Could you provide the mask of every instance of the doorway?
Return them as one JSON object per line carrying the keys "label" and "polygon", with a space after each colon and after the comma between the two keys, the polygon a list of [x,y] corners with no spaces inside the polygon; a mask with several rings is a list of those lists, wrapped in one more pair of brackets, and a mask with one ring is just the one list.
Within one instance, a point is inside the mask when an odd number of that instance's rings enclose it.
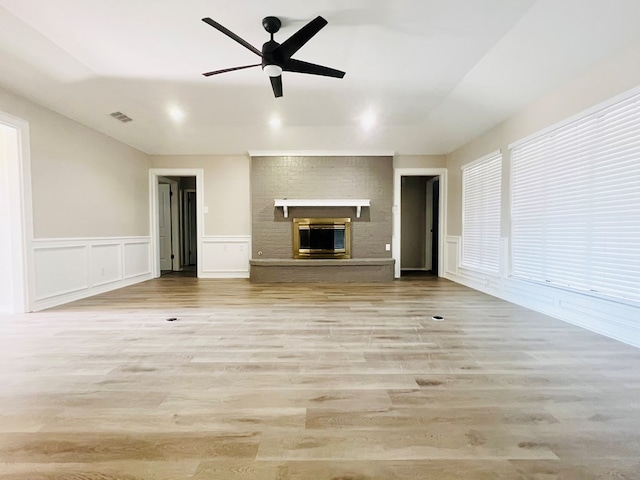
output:
{"label": "doorway", "polygon": [[178,272],[182,272],[183,276],[195,276],[195,268],[197,264],[197,189],[195,176],[176,176],[166,177],[158,177],[158,223],[159,245],[159,259],[161,276]]}
{"label": "doorway", "polygon": [[438,249],[439,191],[439,178],[434,176],[403,176],[401,180],[401,210],[402,214],[401,233],[401,276],[412,276],[437,275],[437,269],[439,253]]}
{"label": "doorway", "polygon": [[0,260],[2,267],[0,271],[0,313],[24,313],[30,311],[30,292],[32,292],[31,257],[30,253],[32,232],[31,185],[30,167],[29,128],[28,122],[4,113],[0,111]]}
{"label": "doorway", "polygon": [[183,189],[181,213],[182,212],[182,241],[181,258],[184,267],[194,267],[197,263],[197,210],[196,189]]}
{"label": "doorway", "polygon": [[152,246],[152,272],[156,278],[162,275],[201,276],[201,267],[198,252],[202,245],[203,219],[203,174],[201,169],[168,169],[150,169],[150,191]]}
{"label": "doorway", "polygon": [[446,183],[447,171],[443,168],[396,168],[394,172],[394,184],[393,257],[395,261],[394,274],[396,279],[403,275],[443,275],[444,227],[446,223]]}

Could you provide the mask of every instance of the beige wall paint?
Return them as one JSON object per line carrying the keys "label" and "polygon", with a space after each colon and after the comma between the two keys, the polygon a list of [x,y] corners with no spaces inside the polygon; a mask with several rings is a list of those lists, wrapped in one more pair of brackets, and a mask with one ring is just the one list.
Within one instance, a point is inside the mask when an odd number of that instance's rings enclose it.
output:
{"label": "beige wall paint", "polygon": [[248,155],[195,155],[181,156],[150,156],[151,168],[198,168],[204,170],[204,202],[209,211],[205,216],[204,234],[208,236],[223,235],[251,235],[250,176],[250,159]]}
{"label": "beige wall paint", "polygon": [[401,168],[446,168],[446,155],[395,155],[393,161],[393,165],[394,169]]}
{"label": "beige wall paint", "polygon": [[33,199],[34,238],[55,238],[117,236],[145,236],[149,234],[148,191],[148,156],[143,153],[67,118],[4,90],[0,89],[0,110],[29,122],[30,132],[31,168]]}
{"label": "beige wall paint", "polygon": [[447,156],[448,180],[447,235],[460,236],[462,231],[461,196],[461,166],[499,149],[503,149],[503,192],[508,192],[502,195],[502,236],[508,238],[510,229],[509,218],[510,164],[508,145],[573,116],[600,103],[632,89],[640,85],[640,41],[636,41],[623,51],[582,76],[562,86],[535,102],[519,113],[486,133],[453,152]]}

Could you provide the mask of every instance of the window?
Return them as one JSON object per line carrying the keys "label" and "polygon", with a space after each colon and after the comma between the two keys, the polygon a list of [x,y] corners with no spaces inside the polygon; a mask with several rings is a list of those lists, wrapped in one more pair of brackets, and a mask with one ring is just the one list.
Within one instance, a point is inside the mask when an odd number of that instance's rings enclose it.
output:
{"label": "window", "polygon": [[512,276],[537,281],[593,294],[640,301],[640,94],[576,119],[552,131],[524,141],[512,148]]}
{"label": "window", "polygon": [[462,173],[463,197],[463,216],[462,257],[461,266],[470,269],[493,274],[499,274],[500,248],[501,201],[501,178],[502,154],[497,152],[464,167]]}

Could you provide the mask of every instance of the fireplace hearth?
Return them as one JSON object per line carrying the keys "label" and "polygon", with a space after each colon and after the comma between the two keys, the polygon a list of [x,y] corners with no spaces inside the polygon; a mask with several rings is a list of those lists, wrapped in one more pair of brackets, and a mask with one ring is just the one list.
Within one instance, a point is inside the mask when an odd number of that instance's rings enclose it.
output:
{"label": "fireplace hearth", "polygon": [[298,259],[326,258],[339,259],[346,259],[351,258],[351,218],[294,218],[292,223],[293,227],[293,258]]}

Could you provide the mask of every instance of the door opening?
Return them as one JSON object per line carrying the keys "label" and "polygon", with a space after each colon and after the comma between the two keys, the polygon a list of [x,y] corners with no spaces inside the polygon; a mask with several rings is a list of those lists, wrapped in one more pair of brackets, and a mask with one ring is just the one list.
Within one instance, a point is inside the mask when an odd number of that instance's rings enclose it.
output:
{"label": "door opening", "polygon": [[29,146],[29,124],[25,121],[0,111],[0,266],[0,313],[23,313],[31,311],[30,301],[32,297],[33,287],[31,241],[33,234],[32,225],[30,159]]}
{"label": "door opening", "polygon": [[151,193],[152,215],[152,227],[154,254],[153,272],[156,277],[161,275],[198,276],[198,249],[200,244],[201,230],[198,206],[202,200],[200,193],[202,177],[198,175],[199,170],[175,169],[151,169],[150,174],[151,181],[154,186]]}
{"label": "door opening", "polygon": [[414,274],[444,276],[444,257],[445,239],[447,170],[443,168],[394,168],[393,242],[392,247],[393,257],[395,261],[394,272],[395,278],[400,278],[402,274],[409,275]]}
{"label": "door opening", "polygon": [[192,189],[187,189],[183,191],[182,229],[183,235],[182,260],[184,267],[194,267],[197,263],[197,214],[196,191]]}
{"label": "door opening", "polygon": [[438,206],[439,200],[437,188],[438,182],[438,177],[432,176],[402,176],[401,181],[401,210],[402,214],[401,231],[401,276],[414,276],[437,275],[438,255]]}

